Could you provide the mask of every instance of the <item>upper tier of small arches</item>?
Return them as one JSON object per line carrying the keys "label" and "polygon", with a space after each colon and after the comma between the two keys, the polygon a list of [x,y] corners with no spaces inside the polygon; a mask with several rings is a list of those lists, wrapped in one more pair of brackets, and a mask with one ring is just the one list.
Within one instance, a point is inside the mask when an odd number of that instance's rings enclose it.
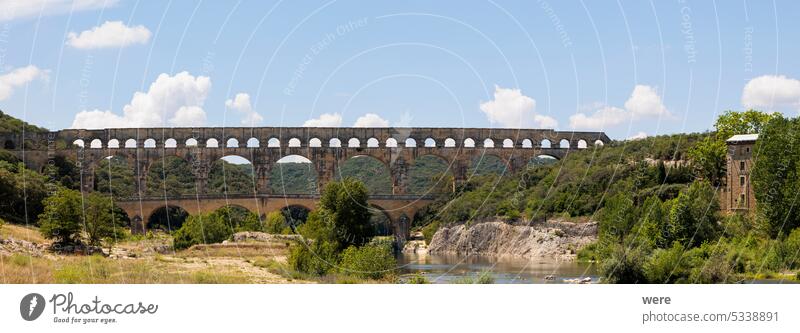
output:
{"label": "upper tier of small arches", "polygon": [[347,139],[335,137],[326,140],[315,137],[305,140],[295,137],[282,141],[275,137],[260,140],[254,137],[241,140],[231,137],[226,140],[214,138],[201,139],[191,138],[184,140],[170,138],[160,141],[154,138],[138,139],[111,139],[106,142],[98,138],[89,140],[75,139],[71,144],[81,148],[97,149],[108,148],[112,149],[125,148],[192,148],[196,147],[207,148],[277,148],[286,147],[293,148],[298,147],[321,148],[327,147],[336,148],[392,148],[403,147],[456,148],[460,147],[469,148],[521,148],[582,149],[594,146],[604,146],[603,140],[598,139],[594,140],[581,138],[553,140],[548,139],[534,140],[528,138],[518,139],[507,138],[499,140],[488,138],[481,140],[468,137],[462,140],[458,140],[450,137],[438,140],[430,137],[420,140],[409,137],[404,139],[389,138],[383,141],[373,137],[363,139],[354,137]]}

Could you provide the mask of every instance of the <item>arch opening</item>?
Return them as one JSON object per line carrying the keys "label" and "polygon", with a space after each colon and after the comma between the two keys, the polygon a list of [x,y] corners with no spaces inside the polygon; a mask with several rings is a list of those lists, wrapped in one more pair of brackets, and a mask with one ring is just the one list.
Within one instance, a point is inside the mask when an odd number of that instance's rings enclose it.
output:
{"label": "arch opening", "polygon": [[322,143],[320,139],[316,138],[313,138],[309,140],[309,147],[315,148],[319,148],[322,147]]}
{"label": "arch opening", "polygon": [[367,147],[370,148],[378,148],[379,146],[379,141],[375,138],[371,138],[367,140]]}
{"label": "arch opening", "polygon": [[85,146],[84,140],[80,139],[77,139],[73,141],[73,145],[78,147],[80,148],[84,148]]}
{"label": "arch opening", "polygon": [[136,140],[131,138],[125,141],[125,148],[137,148],[138,145]]}
{"label": "arch opening", "polygon": [[398,143],[396,139],[392,138],[388,138],[386,141],[386,142],[385,146],[391,148],[396,148],[398,145]]}
{"label": "arch opening", "polygon": [[551,148],[552,144],[550,140],[548,139],[543,139],[540,144],[540,147],[543,148]]}
{"label": "arch opening", "polygon": [[503,139],[503,143],[502,147],[505,148],[514,148],[514,142],[512,139],[508,138],[504,140]]}
{"label": "arch opening", "polygon": [[144,141],[144,148],[154,148],[156,147],[156,143],[155,139],[149,138]]}
{"label": "arch opening", "polygon": [[569,140],[565,139],[561,139],[559,143],[559,148],[566,149],[566,148],[570,148],[570,144]]}
{"label": "arch opening", "polygon": [[280,140],[276,138],[273,137],[268,140],[267,145],[268,148],[279,148],[280,146]]}
{"label": "arch opening", "polygon": [[404,146],[407,147],[417,147],[417,144],[415,139],[411,138],[406,138]]}
{"label": "arch opening", "polygon": [[531,167],[544,166],[556,163],[559,160],[555,157],[550,155],[543,154],[539,154],[539,155],[532,157],[528,162],[528,166]]}
{"label": "arch opening", "polygon": [[120,147],[120,143],[119,140],[115,139],[110,139],[107,144],[107,148],[111,148],[116,149]]}
{"label": "arch opening", "polygon": [[213,138],[210,138],[206,140],[206,148],[218,148],[219,146],[219,142],[217,139]]}
{"label": "arch opening", "polygon": [[352,138],[348,140],[348,147],[352,148],[356,148],[360,147],[360,140],[356,138]]}
{"label": "arch opening", "polygon": [[15,143],[11,140],[6,140],[4,143],[4,149],[8,150],[12,150],[16,149],[16,147]]}
{"label": "arch opening", "polygon": [[447,138],[444,142],[444,147],[449,148],[456,147],[456,142],[455,140],[451,138]]}
{"label": "arch opening", "polygon": [[196,194],[195,176],[189,163],[185,160],[176,156],[168,156],[155,161],[150,165],[146,180],[146,195],[155,196],[178,197],[184,195]]}
{"label": "arch opening", "polygon": [[229,138],[226,142],[226,148],[237,148],[239,147],[239,143],[238,139],[234,138]]}
{"label": "arch opening", "polygon": [[436,147],[436,141],[432,138],[427,138],[426,140],[425,138],[424,146],[427,147]]}
{"label": "arch opening", "polygon": [[483,145],[484,148],[493,148],[495,147],[494,140],[490,139],[492,138],[488,138],[484,140]]}
{"label": "arch opening", "polygon": [[475,175],[477,176],[491,174],[502,175],[506,170],[506,165],[504,161],[499,157],[494,155],[487,154],[483,154],[474,158],[468,170],[468,175]]}
{"label": "arch opening", "polygon": [[286,221],[287,225],[294,231],[296,227],[301,225],[305,223],[311,210],[309,208],[299,205],[290,205],[281,209],[280,211]]}
{"label": "arch opening", "polygon": [[175,139],[171,138],[170,138],[165,141],[164,146],[166,148],[177,148],[177,142]]}
{"label": "arch opening", "polygon": [[189,214],[186,210],[181,207],[173,205],[168,205],[155,209],[149,218],[146,225],[148,230],[167,232],[171,232],[179,229],[188,218]]}
{"label": "arch opening", "polygon": [[407,186],[407,193],[423,195],[421,194],[447,193],[452,192],[454,178],[452,172],[449,170],[447,161],[441,157],[434,155],[424,155],[414,159],[414,164],[410,166],[408,173],[409,179]]}
{"label": "arch opening", "polygon": [[598,139],[599,140],[594,141],[594,145],[597,147],[602,147],[604,146],[604,142]]}
{"label": "arch opening", "polygon": [[532,148],[533,146],[532,141],[529,139],[524,139],[522,142],[522,148]]}
{"label": "arch opening", "polygon": [[317,187],[318,179],[318,175],[313,163],[306,157],[298,155],[287,155],[278,160],[271,170],[269,177],[270,192],[277,194],[314,194],[318,193]]}
{"label": "arch opening", "polygon": [[339,165],[339,172],[335,175],[339,181],[343,178],[352,177],[364,183],[370,194],[392,194],[392,181],[390,169],[386,164],[374,157],[365,155],[358,155],[348,159],[343,163]]}
{"label": "arch opening", "polygon": [[333,138],[329,140],[329,147],[340,148],[341,146],[341,140],[337,138]]}
{"label": "arch opening", "polygon": [[301,147],[301,143],[300,139],[296,138],[291,138],[288,142],[288,147]]}
{"label": "arch opening", "polygon": [[371,214],[369,223],[373,229],[373,236],[389,236],[393,234],[391,219],[384,209],[376,205],[370,205],[370,210]]}
{"label": "arch opening", "polygon": [[467,148],[474,148],[475,146],[475,140],[472,139],[472,138],[468,138],[464,140],[464,144],[463,146]]}
{"label": "arch opening", "polygon": [[250,137],[246,142],[246,147],[249,148],[259,148],[260,146],[260,142],[257,138],[253,137]]}
{"label": "arch opening", "polygon": [[100,139],[95,139],[90,142],[90,148],[94,149],[98,149],[103,147],[102,142]]}
{"label": "arch opening", "polygon": [[248,159],[237,155],[227,155],[213,162],[210,169],[207,184],[206,193],[215,194],[242,194],[255,193],[255,185],[253,165]]}
{"label": "arch opening", "polygon": [[126,159],[120,156],[108,156],[99,161],[94,172],[94,189],[98,192],[110,195],[115,198],[134,198],[138,192],[136,188],[136,180],[133,168],[128,163]]}
{"label": "arch opening", "polygon": [[198,145],[198,140],[194,138],[190,138],[186,140],[184,144],[187,147],[197,147]]}

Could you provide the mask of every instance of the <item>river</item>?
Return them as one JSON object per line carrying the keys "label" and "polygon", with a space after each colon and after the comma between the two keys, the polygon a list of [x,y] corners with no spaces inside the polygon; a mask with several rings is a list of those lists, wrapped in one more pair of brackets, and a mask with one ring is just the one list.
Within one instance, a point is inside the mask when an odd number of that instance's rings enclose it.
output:
{"label": "river", "polygon": [[[402,279],[421,273],[432,283],[455,283],[466,278],[473,278],[485,272],[491,274],[494,279],[494,283],[510,284],[517,283],[569,283],[569,280],[590,278],[592,283],[597,283],[599,278],[595,264],[574,262],[557,261],[553,259],[498,258],[479,256],[447,255],[415,254],[402,253],[397,257]],[[552,279],[546,279],[549,275]]]}

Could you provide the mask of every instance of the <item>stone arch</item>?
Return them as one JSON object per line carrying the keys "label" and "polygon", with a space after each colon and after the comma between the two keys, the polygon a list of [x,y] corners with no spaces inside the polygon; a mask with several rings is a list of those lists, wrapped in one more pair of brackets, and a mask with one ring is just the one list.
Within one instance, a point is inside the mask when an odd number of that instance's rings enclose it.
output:
{"label": "stone arch", "polygon": [[301,147],[301,140],[297,138],[290,138],[288,142],[288,147]]}
{"label": "stone arch", "polygon": [[199,144],[197,139],[193,138],[190,138],[186,140],[184,144],[185,147],[197,147],[198,145]]}
{"label": "stone arch", "polygon": [[246,147],[249,148],[259,148],[260,146],[260,142],[257,138],[253,137],[250,137],[246,142]]}
{"label": "stone arch", "polygon": [[376,138],[372,137],[374,138],[369,138],[367,141],[367,147],[370,148],[378,148],[379,146],[379,142]]}
{"label": "stone arch", "polygon": [[454,177],[447,160],[441,156],[432,154],[427,154],[415,158],[414,162],[408,169],[408,181],[406,189],[407,193],[420,195],[427,194],[452,192]]}
{"label": "stone arch", "polygon": [[577,144],[577,148],[580,149],[584,149],[588,147],[586,140],[580,139]]}
{"label": "stone arch", "polygon": [[389,214],[383,208],[379,206],[374,204],[369,204],[369,210],[371,214],[370,220],[370,224],[373,228],[373,232],[375,236],[389,236],[394,233],[393,226],[393,222]]}
{"label": "stone arch", "polygon": [[350,138],[348,141],[348,147],[351,148],[356,148],[360,147],[360,140],[357,138]]}
{"label": "stone arch", "polygon": [[310,139],[308,145],[313,148],[318,148],[322,147],[322,141],[318,138],[315,137]]}
{"label": "stone arch", "polygon": [[164,146],[166,148],[177,148],[177,142],[174,138],[170,138],[166,140],[165,139]]}
{"label": "stone arch", "polygon": [[238,139],[231,137],[233,138],[229,138],[226,142],[226,148],[237,148],[239,147],[239,143]]}
{"label": "stone arch", "polygon": [[280,140],[277,138],[273,137],[267,140],[267,147],[270,148],[279,148],[280,146]]}
{"label": "stone arch", "polygon": [[174,155],[169,155],[157,160],[152,161],[149,166],[146,181],[146,194],[150,196],[171,197],[179,197],[183,195],[192,195],[198,192],[195,183],[195,176],[189,162],[182,158]]}
{"label": "stone arch", "polygon": [[601,140],[600,141],[599,139],[594,141],[594,146],[599,147],[603,147],[605,143]]}
{"label": "stone arch", "polygon": [[145,140],[143,146],[145,148],[155,148],[157,143],[155,139],[151,138],[149,138]]}
{"label": "stone arch", "polygon": [[528,161],[528,166],[539,166],[552,164],[557,162],[558,158],[555,156],[550,155],[546,154],[539,154],[529,159],[531,160]]}
{"label": "stone arch", "polygon": [[300,204],[290,204],[283,207],[279,210],[284,217],[286,221],[289,226],[293,230],[298,226],[304,223],[307,219],[311,211],[310,208]]}
{"label": "stone arch", "polygon": [[455,147],[456,147],[456,142],[455,140],[451,138],[446,138],[444,142],[444,147],[448,148]]}
{"label": "stone arch", "polygon": [[514,142],[512,139],[508,138],[506,139],[504,139],[502,145],[503,148],[514,148]]}
{"label": "stone arch", "polygon": [[269,179],[270,192],[274,194],[318,194],[318,181],[319,177],[315,166],[310,159],[299,155],[289,155],[281,158],[274,164],[270,172]]}
{"label": "stone arch", "polygon": [[167,232],[171,232],[179,229],[189,216],[189,213],[183,208],[177,205],[171,204],[167,204],[156,208],[151,211],[146,222],[146,230],[159,230]]}
{"label": "stone arch", "polygon": [[12,150],[16,149],[16,145],[15,145],[14,141],[10,140],[5,140],[3,148],[7,150]]}
{"label": "stone arch", "polygon": [[257,192],[255,181],[255,175],[252,162],[248,159],[238,155],[226,155],[211,163],[206,186],[205,193],[214,194],[251,194]]}
{"label": "stone arch", "polygon": [[552,148],[552,142],[548,139],[543,139],[540,144],[541,148]]}
{"label": "stone arch", "polygon": [[335,174],[337,179],[352,177],[361,181],[365,184],[370,194],[392,194],[392,177],[391,170],[387,163],[375,157],[367,155],[356,155],[342,162],[338,166],[338,172]]}
{"label": "stone arch", "polygon": [[110,195],[115,198],[133,198],[138,192],[136,188],[136,180],[133,166],[128,164],[128,160],[123,156],[117,155],[105,156],[97,162],[94,171],[94,182],[93,186],[96,191]]}
{"label": "stone arch", "polygon": [[561,139],[559,142],[559,148],[565,149],[566,148],[570,148],[570,141],[566,139]]}
{"label": "stone arch", "polygon": [[494,140],[490,138],[486,138],[483,142],[483,147],[486,148],[493,148],[495,147]]}
{"label": "stone arch", "polygon": [[218,148],[219,146],[219,141],[216,139],[214,138],[210,138],[206,140],[205,148]]}
{"label": "stone arch", "polygon": [[398,147],[398,143],[396,139],[394,138],[389,138],[386,140],[385,147],[391,148],[395,148]]}
{"label": "stone arch", "polygon": [[124,147],[127,148],[137,148],[138,146],[138,144],[136,140],[132,138],[125,140],[125,144]]}
{"label": "stone arch", "polygon": [[78,146],[76,147],[84,148],[85,146],[84,140],[82,139],[77,139],[72,142],[73,146]]}
{"label": "stone arch", "polygon": [[410,138],[406,138],[404,145],[404,147],[417,147],[417,144],[415,139],[408,137]]}
{"label": "stone arch", "polygon": [[481,154],[481,155],[474,157],[471,162],[468,172],[469,175],[483,175],[493,173],[499,175],[501,175],[507,172],[507,162],[502,157],[491,154]]}
{"label": "stone arch", "polygon": [[110,139],[107,144],[107,148],[114,148],[112,149],[120,148],[120,143],[118,139]]}
{"label": "stone arch", "polygon": [[426,138],[424,142],[424,147],[436,147],[436,141],[432,138]]}
{"label": "stone arch", "polygon": [[467,138],[464,140],[463,147],[468,148],[474,148],[475,146],[475,140],[471,138]]}
{"label": "stone arch", "polygon": [[101,140],[99,139],[93,139],[90,143],[90,148],[95,149],[103,148],[103,145]]}
{"label": "stone arch", "polygon": [[337,138],[331,138],[329,141],[329,147],[340,148],[342,145],[341,140]]}
{"label": "stone arch", "polygon": [[533,146],[533,145],[531,140],[526,138],[522,142],[522,148],[532,148]]}

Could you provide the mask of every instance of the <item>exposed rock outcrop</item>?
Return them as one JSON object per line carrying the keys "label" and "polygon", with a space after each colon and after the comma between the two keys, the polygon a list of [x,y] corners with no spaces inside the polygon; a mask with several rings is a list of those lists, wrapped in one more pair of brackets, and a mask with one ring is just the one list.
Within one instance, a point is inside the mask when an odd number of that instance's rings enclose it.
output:
{"label": "exposed rock outcrop", "polygon": [[502,222],[484,222],[469,226],[459,225],[441,228],[437,231],[428,247],[428,252],[432,254],[446,254],[502,256],[510,256],[531,258],[542,257],[551,257],[566,260],[574,259],[576,251],[596,239],[597,231],[597,223],[550,222],[531,226],[517,226]]}

